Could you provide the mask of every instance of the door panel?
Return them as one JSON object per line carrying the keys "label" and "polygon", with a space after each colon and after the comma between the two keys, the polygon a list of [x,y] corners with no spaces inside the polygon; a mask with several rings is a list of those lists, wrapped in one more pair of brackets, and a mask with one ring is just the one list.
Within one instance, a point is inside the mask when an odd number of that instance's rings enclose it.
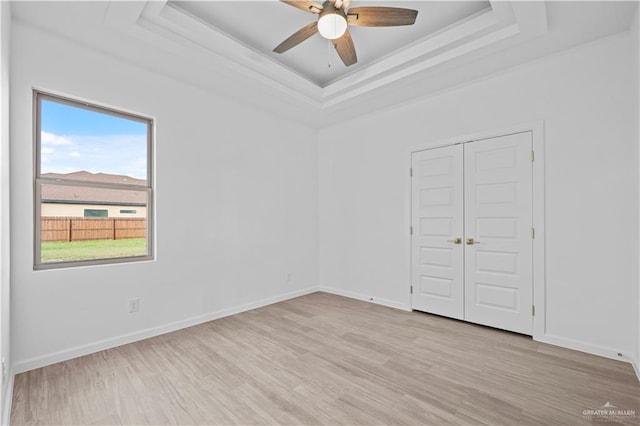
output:
{"label": "door panel", "polygon": [[412,182],[412,224],[413,228],[412,245],[412,305],[414,309],[461,319],[464,311],[463,264],[464,246],[450,241],[457,237],[461,238],[463,234],[463,145],[458,145],[413,153],[412,158],[413,177]]}
{"label": "door panel", "polygon": [[527,132],[464,144],[465,176],[465,239],[473,237],[473,244],[465,244],[465,320],[525,334],[532,334],[532,239],[531,235],[532,217],[532,199],[531,133]]}

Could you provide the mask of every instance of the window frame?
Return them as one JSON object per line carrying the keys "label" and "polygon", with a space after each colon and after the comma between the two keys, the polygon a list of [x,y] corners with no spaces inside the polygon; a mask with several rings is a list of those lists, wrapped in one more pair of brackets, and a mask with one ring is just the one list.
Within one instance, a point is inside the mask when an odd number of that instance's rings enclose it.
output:
{"label": "window frame", "polygon": [[[127,263],[145,261],[150,261],[155,259],[154,249],[155,245],[154,226],[154,187],[153,183],[154,169],[154,122],[152,118],[104,106],[94,103],[33,89],[33,116],[34,176],[33,180],[34,186],[33,198],[34,202],[34,256],[33,260],[34,270],[59,269],[95,265],[101,265]],[[147,254],[138,256],[117,257],[71,261],[49,262],[43,263],[41,259],[41,240],[42,186],[47,184],[70,186],[75,186],[145,192],[147,196],[146,217],[146,240]],[[147,125],[147,168],[146,185],[140,185],[87,181],[73,179],[43,178],[41,171],[41,106],[43,100],[64,104],[70,106],[143,123]]]}

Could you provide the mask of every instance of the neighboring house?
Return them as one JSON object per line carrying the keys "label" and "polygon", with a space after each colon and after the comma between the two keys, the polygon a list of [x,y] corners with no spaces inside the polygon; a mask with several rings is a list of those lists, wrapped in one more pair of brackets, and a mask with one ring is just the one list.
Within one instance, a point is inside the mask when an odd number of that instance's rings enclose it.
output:
{"label": "neighboring house", "polygon": [[[146,192],[140,191],[105,189],[99,189],[80,186],[56,185],[42,185],[42,204],[41,217],[146,217],[146,209],[147,203]],[[79,171],[66,174],[46,173],[42,177],[64,180],[117,183],[146,186],[145,180],[122,175],[117,175],[101,173],[93,173],[85,171]]]}

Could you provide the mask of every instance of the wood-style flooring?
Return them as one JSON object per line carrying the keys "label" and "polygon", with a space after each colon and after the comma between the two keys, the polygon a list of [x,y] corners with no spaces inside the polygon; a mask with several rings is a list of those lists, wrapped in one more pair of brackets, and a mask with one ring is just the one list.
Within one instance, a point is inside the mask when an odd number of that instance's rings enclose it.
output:
{"label": "wood-style flooring", "polygon": [[[20,374],[15,379],[11,424],[58,425],[64,424],[197,425],[441,425],[448,424],[533,425],[586,424],[595,421],[621,421],[627,424],[640,424],[640,386],[630,364],[539,343],[528,337],[417,312],[405,312],[324,293],[316,293]],[[636,418],[626,415],[591,418],[588,410],[598,410],[608,403],[618,410],[635,410]]]}

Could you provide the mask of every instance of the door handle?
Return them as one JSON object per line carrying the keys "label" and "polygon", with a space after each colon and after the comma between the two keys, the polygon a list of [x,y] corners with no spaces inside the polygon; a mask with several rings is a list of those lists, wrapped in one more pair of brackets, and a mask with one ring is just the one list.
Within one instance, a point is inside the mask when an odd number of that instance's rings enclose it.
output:
{"label": "door handle", "polygon": [[455,244],[461,244],[462,240],[462,238],[458,237],[457,237],[452,240],[447,240],[447,242],[453,242]]}
{"label": "door handle", "polygon": [[475,241],[474,238],[467,238],[466,240],[466,244],[469,245],[479,244],[480,243],[479,241]]}

